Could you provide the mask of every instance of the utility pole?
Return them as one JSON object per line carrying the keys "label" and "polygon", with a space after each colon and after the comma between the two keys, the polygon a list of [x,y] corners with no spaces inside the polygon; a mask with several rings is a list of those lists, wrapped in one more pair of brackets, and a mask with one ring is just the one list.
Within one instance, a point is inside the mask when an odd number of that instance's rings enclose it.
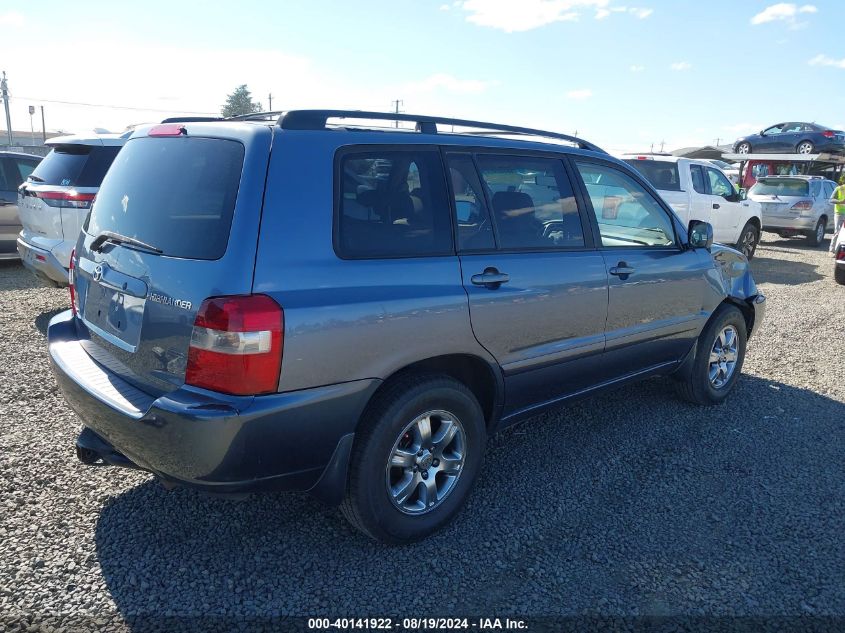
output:
{"label": "utility pole", "polygon": [[44,111],[44,107],[42,104],[40,107],[41,112],[42,128],[42,140],[46,145],[46,131],[45,122]]}
{"label": "utility pole", "polygon": [[2,70],[2,79],[0,79],[0,92],[3,98],[5,106],[6,124],[7,128],[8,142],[9,146],[13,145],[12,128],[11,129],[10,108],[6,72]]}
{"label": "utility pole", "polygon": [[33,116],[35,112],[35,107],[31,105],[28,108],[30,117],[31,129],[31,138],[32,146],[36,146],[35,139],[33,119]]}
{"label": "utility pole", "polygon": [[[395,113],[397,114],[401,113],[400,106],[405,104],[403,100],[396,99],[391,102]],[[395,123],[395,127],[397,128],[399,127],[399,123],[398,119]]]}
{"label": "utility pole", "polygon": [[721,138],[717,138],[715,140],[716,146],[717,148],[720,144]]}
{"label": "utility pole", "polygon": [[660,146],[660,153],[664,153],[665,140],[662,140]]}
{"label": "utility pole", "polygon": [[269,107],[269,111],[272,111],[272,97],[273,99],[272,93],[269,93],[268,96]]}

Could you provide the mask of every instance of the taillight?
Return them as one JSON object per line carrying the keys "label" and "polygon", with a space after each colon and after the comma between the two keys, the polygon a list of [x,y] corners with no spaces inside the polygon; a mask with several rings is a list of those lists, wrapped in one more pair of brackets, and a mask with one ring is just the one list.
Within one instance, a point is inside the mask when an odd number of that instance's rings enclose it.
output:
{"label": "taillight", "polygon": [[797,210],[802,211],[806,211],[811,210],[813,205],[812,202],[813,201],[805,200],[794,203],[791,208]]}
{"label": "taillight", "polygon": [[75,248],[71,252],[68,275],[70,300],[72,312],[75,317],[77,314],[75,281]]}
{"label": "taillight", "polygon": [[827,130],[822,133],[825,138],[831,138],[835,137],[835,132],[830,130]]}
{"label": "taillight", "polygon": [[187,384],[233,395],[254,395],[277,392],[282,359],[284,322],[283,309],[267,295],[247,295],[208,298],[200,306],[192,331],[185,380]]}
{"label": "taillight", "polygon": [[170,124],[162,124],[152,127],[148,132],[148,136],[155,137],[169,137],[187,135],[187,131],[184,125],[177,123],[172,123]]}
{"label": "taillight", "polygon": [[86,193],[79,193],[73,189],[68,191],[46,191],[34,192],[35,197],[44,200],[47,205],[53,207],[66,207],[84,209],[89,209],[96,194]]}
{"label": "taillight", "polygon": [[845,247],[839,247],[839,248],[836,254],[836,258],[834,258],[838,261],[845,261]]}

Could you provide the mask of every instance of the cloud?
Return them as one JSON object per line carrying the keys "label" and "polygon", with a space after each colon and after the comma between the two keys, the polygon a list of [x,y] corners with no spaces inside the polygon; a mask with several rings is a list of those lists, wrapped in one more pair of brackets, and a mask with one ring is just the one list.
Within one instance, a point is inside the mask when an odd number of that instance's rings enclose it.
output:
{"label": "cloud", "polygon": [[778,3],[767,7],[761,12],[753,16],[750,21],[752,25],[758,25],[778,21],[784,21],[792,27],[797,28],[804,24],[800,23],[796,20],[800,14],[813,14],[818,12],[817,6],[807,4],[800,6],[794,3]]}
{"label": "cloud", "polygon": [[4,13],[0,14],[0,27],[22,27],[26,21],[23,15],[14,11]]}
{"label": "cloud", "polygon": [[501,30],[509,33],[527,31],[557,22],[576,21],[581,17],[583,11],[594,9],[596,19],[601,20],[615,13],[627,13],[639,19],[645,18],[653,13],[653,9],[640,7],[610,6],[611,0],[522,0],[518,2],[511,0],[457,0],[452,6],[465,12],[466,20],[477,25]]}
{"label": "cloud", "polygon": [[639,65],[631,65],[630,67],[630,71],[636,73],[642,72],[645,70],[645,66]]}
{"label": "cloud", "polygon": [[735,133],[751,133],[762,129],[763,125],[759,123],[749,123],[743,122],[735,124],[723,126],[723,130]]}
{"label": "cloud", "polygon": [[692,64],[686,61],[679,62],[671,63],[670,68],[675,71],[684,71],[688,70],[692,68]]}
{"label": "cloud", "polygon": [[451,9],[450,5],[446,4],[442,4],[439,8],[439,10],[444,11],[448,11]]}
{"label": "cloud", "polygon": [[571,90],[566,93],[567,98],[574,100],[585,100],[590,98],[594,95],[591,89],[577,89],[575,90]]}
{"label": "cloud", "polygon": [[419,81],[409,83],[404,86],[405,90],[410,93],[429,93],[439,91],[444,91],[459,94],[477,94],[484,91],[493,86],[497,85],[498,81],[488,81],[472,79],[459,79],[451,75],[444,73],[438,73]]}
{"label": "cloud", "polygon": [[820,66],[833,67],[845,69],[845,59],[835,59],[823,54],[820,54],[809,60],[808,64],[812,66]]}

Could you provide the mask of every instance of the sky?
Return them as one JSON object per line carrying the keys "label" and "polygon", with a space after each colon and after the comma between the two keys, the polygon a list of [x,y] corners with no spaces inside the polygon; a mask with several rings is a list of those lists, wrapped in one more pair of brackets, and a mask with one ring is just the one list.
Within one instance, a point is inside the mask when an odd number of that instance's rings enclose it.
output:
{"label": "sky", "polygon": [[[244,82],[267,110],[269,93],[275,110],[307,107],[390,110],[394,99],[401,99],[404,112],[449,116],[534,127],[579,135],[610,151],[640,151],[729,142],[774,123],[798,120],[845,128],[845,11],[842,0],[814,0],[810,3],[776,3],[769,0],[537,0],[300,0],[209,2],[147,0],[143,3],[51,0],[0,0],[0,70],[7,71],[13,129],[30,130],[29,105],[44,106],[47,131],[89,132],[96,127],[121,132],[126,126],[184,113],[218,114],[227,94]],[[36,109],[34,129],[40,132],[40,110]]]}

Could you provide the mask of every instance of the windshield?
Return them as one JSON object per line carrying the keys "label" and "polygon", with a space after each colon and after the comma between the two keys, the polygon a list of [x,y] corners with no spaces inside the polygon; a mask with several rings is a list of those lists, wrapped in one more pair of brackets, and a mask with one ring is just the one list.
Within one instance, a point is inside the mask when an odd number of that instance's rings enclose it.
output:
{"label": "windshield", "polygon": [[762,180],[753,185],[749,191],[749,195],[805,196],[809,195],[809,183],[805,180],[779,179],[777,180]]}
{"label": "windshield", "polygon": [[161,250],[164,255],[197,259],[218,259],[225,252],[240,181],[244,152],[243,145],[235,141],[204,138],[161,138],[141,137],[128,142],[103,181],[91,214],[87,232],[94,236],[107,231],[134,238]]}
{"label": "windshield", "polygon": [[672,191],[681,191],[678,168],[677,163],[651,160],[650,159],[644,160],[630,159],[624,161],[639,171],[656,189]]}

